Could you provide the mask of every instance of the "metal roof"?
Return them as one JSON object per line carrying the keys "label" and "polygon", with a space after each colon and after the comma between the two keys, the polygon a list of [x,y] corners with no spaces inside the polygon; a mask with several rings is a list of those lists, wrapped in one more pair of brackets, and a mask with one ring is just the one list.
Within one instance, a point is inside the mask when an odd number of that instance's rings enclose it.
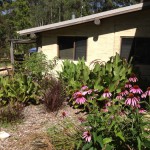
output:
{"label": "metal roof", "polygon": [[125,7],[119,8],[112,10],[107,11],[87,16],[74,19],[61,22],[52,24],[50,24],[42,26],[31,28],[23,30],[17,31],[17,33],[21,34],[19,35],[24,35],[34,33],[39,33],[45,31],[57,29],[70,26],[76,25],[88,22],[93,21],[96,19],[102,19],[110,17],[119,15],[129,13],[138,11],[142,10],[142,9],[147,7],[150,6],[150,2],[145,2],[147,3],[142,3],[138,4]]}
{"label": "metal roof", "polygon": [[36,43],[36,39],[10,39],[9,41],[14,43],[12,44],[25,44]]}

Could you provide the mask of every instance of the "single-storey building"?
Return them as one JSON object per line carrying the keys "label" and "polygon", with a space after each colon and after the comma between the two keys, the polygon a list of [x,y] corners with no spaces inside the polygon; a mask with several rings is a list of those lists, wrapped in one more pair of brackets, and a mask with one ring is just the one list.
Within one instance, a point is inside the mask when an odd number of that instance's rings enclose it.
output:
{"label": "single-storey building", "polygon": [[120,8],[103,12],[62,22],[51,24],[19,31],[17,32],[21,35],[27,35],[36,34],[37,38],[37,43],[38,51],[41,51],[47,55],[49,59],[51,59],[57,56],[61,59],[67,59],[78,60],[78,58],[84,57],[87,63],[88,63],[96,59],[101,59],[102,61],[106,61],[112,56],[116,54],[116,52],[128,60],[133,56],[133,63],[141,68],[144,76],[150,76],[150,2],[146,2],[138,4]]}

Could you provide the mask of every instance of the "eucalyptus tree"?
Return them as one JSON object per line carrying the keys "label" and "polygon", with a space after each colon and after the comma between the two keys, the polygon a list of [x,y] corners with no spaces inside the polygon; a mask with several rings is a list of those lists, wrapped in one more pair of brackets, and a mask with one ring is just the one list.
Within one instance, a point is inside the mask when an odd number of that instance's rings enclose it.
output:
{"label": "eucalyptus tree", "polygon": [[122,7],[135,4],[141,2],[141,0],[91,0],[91,3],[93,7],[93,12],[95,13],[104,11],[117,8],[120,7]]}

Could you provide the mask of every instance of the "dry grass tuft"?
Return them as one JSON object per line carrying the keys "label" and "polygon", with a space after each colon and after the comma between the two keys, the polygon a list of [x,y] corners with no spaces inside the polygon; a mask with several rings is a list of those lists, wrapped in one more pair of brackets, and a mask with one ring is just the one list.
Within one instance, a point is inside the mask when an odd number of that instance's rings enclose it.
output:
{"label": "dry grass tuft", "polygon": [[17,148],[21,150],[55,150],[53,146],[50,141],[50,138],[46,135],[48,134],[42,133],[32,133],[28,134],[18,142],[16,143],[18,144]]}

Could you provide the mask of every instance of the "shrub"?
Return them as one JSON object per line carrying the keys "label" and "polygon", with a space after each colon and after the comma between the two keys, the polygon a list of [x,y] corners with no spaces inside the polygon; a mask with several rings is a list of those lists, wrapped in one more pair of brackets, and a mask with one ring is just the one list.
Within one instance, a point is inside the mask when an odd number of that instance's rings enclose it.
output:
{"label": "shrub", "polygon": [[33,81],[31,77],[21,74],[16,74],[12,77],[0,77],[0,105],[7,105],[7,104],[16,102],[25,104],[32,103],[37,104],[39,103],[39,99],[41,95],[40,88],[40,87],[37,83]]}
{"label": "shrub", "polygon": [[[46,78],[45,77],[45,82],[46,83],[42,83],[46,86],[44,92],[44,101],[45,105],[49,111],[57,111],[62,105],[65,99],[64,87],[63,83],[59,80],[51,76]],[[44,80],[42,81],[44,82]]]}
{"label": "shrub", "polygon": [[46,55],[41,52],[37,52],[39,53],[34,53],[30,56],[27,55],[24,60],[24,61],[21,62],[21,64],[16,62],[15,66],[16,70],[16,72],[21,73],[23,73],[27,75],[27,76],[31,76],[34,80],[39,82],[41,79],[51,72],[51,70],[53,70],[57,63],[57,58],[55,58],[51,60],[47,60],[47,59]]}
{"label": "shrub", "polygon": [[24,107],[22,104],[16,102],[14,103],[10,103],[6,106],[0,108],[0,125],[3,126],[8,126],[6,125],[17,123],[23,119],[23,116],[22,111]]}

